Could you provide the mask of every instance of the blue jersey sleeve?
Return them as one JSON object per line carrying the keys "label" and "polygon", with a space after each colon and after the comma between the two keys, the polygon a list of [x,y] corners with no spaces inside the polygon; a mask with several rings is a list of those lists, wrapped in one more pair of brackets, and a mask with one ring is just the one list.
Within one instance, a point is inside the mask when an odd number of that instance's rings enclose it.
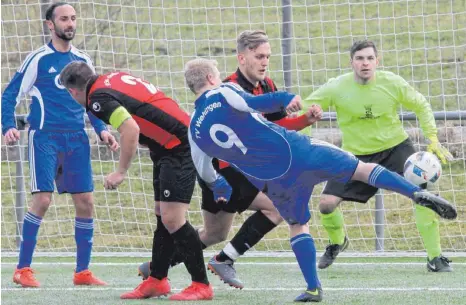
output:
{"label": "blue jersey sleeve", "polygon": [[8,130],[12,128],[16,128],[15,115],[15,109],[20,100],[23,93],[21,86],[24,74],[17,71],[14,76],[2,95],[1,112],[2,134],[4,135]]}
{"label": "blue jersey sleeve", "polygon": [[219,90],[229,104],[234,108],[241,111],[246,112],[276,113],[284,109],[296,95],[284,91],[280,91],[264,94],[257,96],[247,93],[241,89],[237,84],[227,83],[213,91]]}
{"label": "blue jersey sleeve", "polygon": [[192,159],[196,169],[201,179],[209,185],[213,184],[217,180],[220,178],[220,175],[217,173],[212,164],[212,160],[213,158],[209,156],[200,149],[191,134],[191,129],[188,132],[188,139],[190,144],[191,152]]}
{"label": "blue jersey sleeve", "polygon": [[105,123],[101,120],[97,118],[94,114],[89,111],[87,113],[92,126],[99,137],[100,137],[100,133],[105,130],[107,130],[107,127]]}

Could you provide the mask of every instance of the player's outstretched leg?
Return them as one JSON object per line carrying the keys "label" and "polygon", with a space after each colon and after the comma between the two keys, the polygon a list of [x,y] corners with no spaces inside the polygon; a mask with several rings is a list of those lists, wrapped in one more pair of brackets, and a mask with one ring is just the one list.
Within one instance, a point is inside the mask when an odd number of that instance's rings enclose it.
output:
{"label": "player's outstretched leg", "polygon": [[455,209],[447,200],[421,189],[419,186],[415,185],[396,173],[388,170],[384,167],[378,164],[359,162],[356,170],[352,178],[353,180],[357,180],[365,182],[375,187],[385,189],[396,192],[412,199],[418,204],[433,210],[435,212],[441,217],[447,219],[454,219],[457,217],[457,213]]}
{"label": "player's outstretched leg", "polygon": [[414,193],[414,201],[418,204],[422,206],[426,207],[432,210],[437,213],[441,217],[447,219],[455,219],[457,216],[457,212],[453,206],[446,200],[436,195],[424,190],[421,190]]}

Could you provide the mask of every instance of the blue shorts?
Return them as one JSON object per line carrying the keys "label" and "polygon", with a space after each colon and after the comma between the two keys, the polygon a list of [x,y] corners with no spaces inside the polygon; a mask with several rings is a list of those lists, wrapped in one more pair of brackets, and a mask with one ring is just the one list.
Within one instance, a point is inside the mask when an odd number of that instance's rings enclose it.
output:
{"label": "blue shorts", "polygon": [[310,199],[314,186],[322,182],[330,180],[345,183],[351,179],[357,167],[359,160],[353,155],[329,143],[306,137],[292,144],[292,155],[293,159],[289,170],[283,177],[266,182],[268,191],[267,194],[281,215],[288,224],[305,224],[309,221],[311,216],[309,206]]}
{"label": "blue shorts", "polygon": [[90,147],[88,137],[84,130],[72,132],[51,132],[39,130],[29,130],[29,160],[31,184],[31,193],[42,192],[53,192],[55,181],[58,193],[79,193],[92,192],[93,188],[92,171],[90,157]]}

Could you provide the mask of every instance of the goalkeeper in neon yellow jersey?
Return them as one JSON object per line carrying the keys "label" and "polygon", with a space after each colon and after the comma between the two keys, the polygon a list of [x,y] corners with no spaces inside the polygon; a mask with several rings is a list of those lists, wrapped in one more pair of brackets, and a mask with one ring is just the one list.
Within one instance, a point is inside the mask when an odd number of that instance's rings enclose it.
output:
{"label": "goalkeeper in neon yellow jersey", "polygon": [[[390,170],[402,174],[405,160],[416,151],[399,119],[397,111],[401,106],[416,113],[425,137],[431,141],[427,149],[436,154],[443,163],[452,159],[451,153],[438,142],[437,130],[431,107],[424,97],[399,76],[387,71],[375,71],[378,63],[376,45],[370,41],[358,41],[351,47],[350,60],[353,71],[333,79],[307,97],[304,103],[320,105],[324,111],[332,106],[336,111],[338,124],[342,132],[342,148],[354,154],[362,161],[378,163]],[[323,256],[319,259],[318,268],[323,269],[331,265],[338,254],[348,246],[348,240],[344,232],[343,216],[338,206],[343,200],[365,203],[376,193],[377,189],[361,182],[353,181],[345,184],[329,181],[324,190],[319,205],[322,223],[328,233],[330,241]],[[415,210],[416,225],[422,237],[428,256],[427,270],[437,272],[445,272],[452,271],[449,260],[441,254],[439,226],[435,213],[424,207],[416,205]]]}

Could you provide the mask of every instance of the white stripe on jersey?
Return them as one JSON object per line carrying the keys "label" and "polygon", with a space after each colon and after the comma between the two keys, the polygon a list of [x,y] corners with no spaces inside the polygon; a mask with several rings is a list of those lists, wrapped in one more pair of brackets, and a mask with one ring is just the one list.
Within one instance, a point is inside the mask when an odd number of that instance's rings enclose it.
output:
{"label": "white stripe on jersey", "polygon": [[34,144],[34,138],[35,130],[31,130],[29,133],[29,154],[30,174],[30,180],[31,180],[30,184],[31,192],[37,192],[41,190],[37,189],[36,170],[35,165]]}
{"label": "white stripe on jersey", "polygon": [[50,47],[46,46],[45,45],[45,50],[35,56],[27,66],[24,72],[24,74],[18,94],[16,101],[18,104],[20,101],[21,95],[24,93],[29,93],[29,92],[33,86],[36,80],[37,76],[38,65],[39,61],[43,56],[54,53],[54,52]]}
{"label": "white stripe on jersey", "polygon": [[218,93],[222,94],[229,105],[235,109],[240,110],[238,111],[253,113],[258,112],[251,108],[250,108],[242,96],[237,93],[232,89],[229,87],[230,83],[225,84],[227,85],[223,85],[215,89],[211,90],[206,94],[206,98],[208,98],[213,95]]}
{"label": "white stripe on jersey", "polygon": [[[218,174],[214,168],[212,164],[212,158],[210,157],[201,150],[192,138],[191,131],[189,127],[188,134],[188,139],[190,144],[191,152],[192,159],[196,169],[203,181],[209,184],[215,182],[218,178]],[[195,111],[193,114],[194,115]]]}
{"label": "white stripe on jersey", "polygon": [[32,58],[33,57],[38,54],[44,51],[45,51],[45,45],[30,53],[26,58],[23,63],[18,69],[17,71],[21,73],[24,72],[24,69],[27,68],[27,67],[29,63]]}
{"label": "white stripe on jersey", "polygon": [[31,90],[29,91],[29,95],[32,97],[36,97],[38,100],[40,107],[41,115],[39,129],[42,129],[44,124],[44,120],[45,112],[43,99],[41,94],[37,87],[33,86]]}

